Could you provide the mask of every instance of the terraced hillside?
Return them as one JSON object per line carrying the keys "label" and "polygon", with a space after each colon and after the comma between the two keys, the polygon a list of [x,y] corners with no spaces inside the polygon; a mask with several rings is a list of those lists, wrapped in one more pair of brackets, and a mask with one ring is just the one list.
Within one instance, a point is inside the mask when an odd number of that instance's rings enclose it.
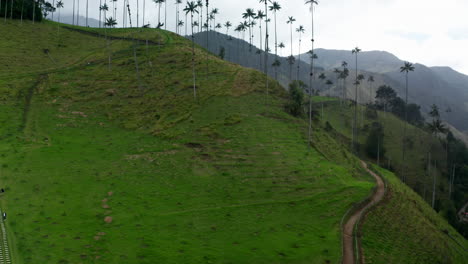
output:
{"label": "terraced hillside", "polygon": [[[14,263],[176,263],[338,263],[341,257],[340,220],[351,204],[364,198],[373,186],[371,178],[360,170],[356,161],[319,128],[313,135],[318,146],[336,146],[321,154],[316,149],[308,150],[305,138],[306,121],[291,117],[283,111],[286,96],[283,89],[271,81],[269,95],[266,99],[263,74],[209,56],[207,73],[206,52],[196,48],[197,100],[193,99],[190,42],[168,32],[153,30],[111,30],[88,34],[60,27],[54,23],[36,24],[9,22],[0,28],[2,61],[9,61],[0,66],[2,104],[0,114],[2,126],[0,183],[7,188],[1,199],[2,207],[9,215],[7,226]],[[107,46],[105,34],[127,39],[112,38]],[[109,50],[113,53],[109,68]],[[140,78],[135,71],[137,64]]]}

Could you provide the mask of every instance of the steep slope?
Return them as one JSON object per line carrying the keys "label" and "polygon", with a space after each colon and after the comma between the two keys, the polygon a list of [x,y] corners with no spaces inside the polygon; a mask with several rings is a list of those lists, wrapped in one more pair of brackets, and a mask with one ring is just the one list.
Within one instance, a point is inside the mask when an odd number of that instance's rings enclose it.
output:
{"label": "steep slope", "polygon": [[381,205],[368,213],[362,226],[361,239],[365,263],[409,263],[413,264],[424,263],[463,263],[468,255],[468,242],[461,236],[445,221],[422,200],[420,196],[403,184],[391,172],[375,167],[379,174],[385,177],[388,187],[388,192],[386,198]]}
{"label": "steep slope", "polygon": [[[269,97],[265,96],[265,77],[259,72],[228,63],[209,55],[196,47],[197,101],[193,97],[190,42],[169,32],[149,29],[122,29],[104,30],[76,28],[83,31],[74,31],[50,22],[33,24],[8,21],[0,29],[1,54],[7,56],[8,63],[0,65],[0,75],[2,138],[0,142],[2,170],[0,181],[7,191],[1,198],[1,207],[9,213],[7,224],[14,263],[187,263],[338,263],[341,257],[340,220],[351,205],[367,196],[373,185],[370,176],[362,171],[357,160],[339,146],[316,121],[314,135],[315,148],[308,150],[305,137],[306,121],[289,116],[283,109],[286,99],[284,89],[270,80]],[[104,35],[120,36],[107,42]]]}
{"label": "steep slope", "polygon": [[[448,180],[444,172],[445,162],[437,162],[437,167],[432,167],[430,174],[426,171],[427,163],[427,154],[431,149],[431,158],[440,161],[445,161],[445,148],[440,141],[433,138],[426,132],[413,126],[408,126],[408,144],[406,160],[409,165],[405,171],[407,183],[414,191],[400,181],[394,174],[375,166],[374,169],[387,180],[387,193],[383,203],[371,211],[363,222],[359,237],[361,241],[362,250],[361,254],[366,263],[463,263],[463,257],[467,255],[463,248],[468,246],[467,242],[441,215],[448,196]],[[362,122],[361,115],[365,108],[359,107],[359,142],[361,146],[360,155],[378,163],[376,159],[368,157],[364,147],[370,132],[372,122],[379,122],[383,128],[383,136],[380,140],[381,144],[380,166],[389,168],[401,175],[402,163],[401,141],[404,125],[402,121],[391,114],[379,112],[375,115],[368,112],[364,115],[366,119]],[[323,106],[317,103],[316,108],[323,117],[323,121],[328,123],[328,129],[346,145],[350,146],[354,108],[345,104],[341,105],[339,101],[326,101]],[[441,211],[438,215],[430,206],[432,195],[434,178],[436,182],[436,193],[435,200],[437,208]],[[461,249],[458,243],[462,245]]]}

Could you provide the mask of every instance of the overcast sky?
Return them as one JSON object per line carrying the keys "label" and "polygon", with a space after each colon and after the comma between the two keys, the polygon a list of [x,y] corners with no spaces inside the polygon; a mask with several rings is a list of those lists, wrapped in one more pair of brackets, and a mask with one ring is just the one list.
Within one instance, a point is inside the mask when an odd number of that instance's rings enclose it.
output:
{"label": "overcast sky", "polygon": [[[321,48],[350,50],[358,45],[363,51],[376,50],[383,50],[393,53],[401,59],[424,64],[428,66],[449,66],[463,73],[468,74],[468,24],[466,17],[468,10],[468,0],[446,0],[442,1],[430,0],[318,0],[320,4],[315,7],[315,33],[316,47]],[[305,0],[277,0],[282,8],[277,14],[278,28],[278,42],[282,41],[286,46],[282,54],[287,55],[290,51],[290,28],[286,23],[288,16],[294,16],[297,21],[293,24],[294,29],[303,24],[306,30],[302,52],[310,49],[310,32],[311,25],[309,7],[304,5]],[[222,23],[229,20],[235,25],[242,21],[242,14],[246,8],[264,9],[264,5],[260,4],[258,0],[210,0],[210,8],[215,7],[221,11],[215,21]],[[157,7],[152,0],[138,0],[140,7],[139,18],[143,20],[143,3],[146,3],[145,20],[154,26],[157,20]],[[168,18],[167,29],[175,31],[175,0],[167,0]],[[89,17],[98,18],[99,14],[98,10],[99,0],[89,0]],[[121,26],[123,4],[124,0],[117,0],[117,18]],[[73,0],[63,0],[65,7],[62,13],[72,13]],[[134,25],[136,24],[136,6],[137,0],[130,0]],[[298,52],[298,35],[294,31],[293,40],[294,53]],[[85,15],[86,0],[74,0],[80,2],[81,9],[80,14]],[[272,31],[270,47],[273,47],[274,35]],[[256,31],[255,42],[259,42],[257,26]],[[108,5],[112,6],[111,1],[107,0]],[[164,17],[164,5],[161,12]]]}

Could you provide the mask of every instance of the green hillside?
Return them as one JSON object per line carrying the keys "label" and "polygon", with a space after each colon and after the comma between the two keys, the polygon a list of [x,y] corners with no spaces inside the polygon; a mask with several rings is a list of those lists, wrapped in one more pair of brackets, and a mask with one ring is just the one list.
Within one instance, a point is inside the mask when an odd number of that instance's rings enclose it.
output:
{"label": "green hillside", "polygon": [[[0,68],[2,101],[1,184],[6,186],[6,194],[1,198],[2,208],[9,213],[7,224],[14,263],[179,263],[338,263],[341,256],[340,220],[351,204],[364,198],[373,186],[371,178],[359,169],[356,161],[346,152],[336,151],[340,146],[320,129],[313,134],[317,145],[335,146],[323,156],[315,149],[308,151],[304,132],[307,126],[304,120],[293,118],[283,111],[286,95],[283,89],[271,81],[267,105],[262,74],[227,63],[209,55],[209,65],[206,73],[206,52],[196,48],[198,101],[193,99],[190,42],[171,33],[154,30],[108,30],[109,35],[142,38],[136,51],[141,78],[138,82],[133,51],[135,42],[115,39],[111,41],[112,63],[109,71],[106,42],[103,37],[61,28],[59,36],[57,24],[51,23],[36,24],[8,22],[0,28],[2,38],[0,50],[8,59]],[[145,46],[147,36],[151,45]]]}
{"label": "green hillside", "polygon": [[[31,24],[8,21],[0,26],[0,53],[4,62],[0,67],[0,165],[0,184],[7,192],[0,197],[1,209],[9,214],[6,223],[13,263],[296,263],[340,263],[341,255],[340,221],[350,207],[368,196],[374,185],[373,179],[362,170],[357,159],[347,151],[346,142],[318,118],[314,122],[313,149],[307,147],[307,120],[288,115],[283,109],[288,99],[286,91],[271,79],[267,98],[264,74],[219,59],[196,47],[197,99],[194,99],[191,60],[191,42],[166,31],[151,29],[91,29],[66,27],[50,22]],[[463,263],[455,251],[446,250],[447,236],[433,235],[433,243],[455,263]],[[450,229],[447,224],[415,198],[417,204],[425,208],[420,216],[436,218],[438,228]],[[380,263],[373,250],[380,244],[370,245],[363,239],[364,250],[375,263]],[[364,233],[372,243],[381,231],[365,225]],[[393,229],[389,240],[375,243],[391,244],[400,240]],[[420,238],[420,232],[407,235],[415,241]],[[369,224],[381,224],[369,214]],[[412,248],[427,250],[415,243]]]}
{"label": "green hillside", "polygon": [[375,167],[379,174],[384,176],[388,185],[388,191],[387,196],[380,206],[369,212],[364,221],[361,234],[365,263],[410,263],[414,264],[421,263],[462,263],[466,262],[468,242],[460,235],[444,220],[422,200],[419,195],[402,183],[391,172]]}

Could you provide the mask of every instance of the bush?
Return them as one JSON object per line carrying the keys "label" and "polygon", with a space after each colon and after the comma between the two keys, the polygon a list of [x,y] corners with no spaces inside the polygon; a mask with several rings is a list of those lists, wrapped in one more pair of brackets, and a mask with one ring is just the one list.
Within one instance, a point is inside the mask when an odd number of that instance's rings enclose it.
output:
{"label": "bush", "polygon": [[288,102],[286,106],[286,110],[292,115],[297,117],[302,116],[303,116],[304,112],[303,108],[304,98],[304,90],[307,86],[301,81],[294,81],[289,85],[288,98],[289,98]]}

